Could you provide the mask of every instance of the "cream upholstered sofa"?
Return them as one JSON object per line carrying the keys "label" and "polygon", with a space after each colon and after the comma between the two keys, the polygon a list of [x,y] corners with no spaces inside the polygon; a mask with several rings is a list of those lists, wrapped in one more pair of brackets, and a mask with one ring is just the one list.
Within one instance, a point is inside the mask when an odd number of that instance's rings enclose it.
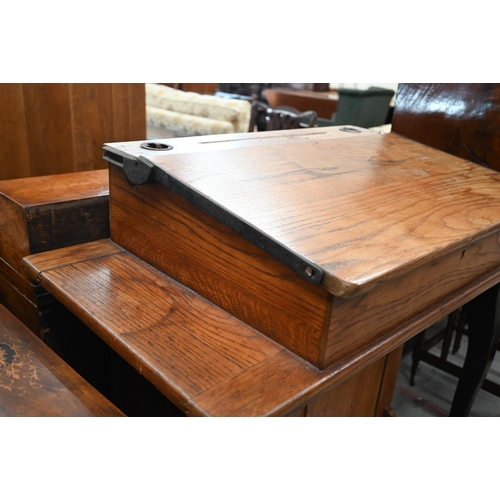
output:
{"label": "cream upholstered sofa", "polygon": [[146,84],[146,109],[147,125],[157,130],[163,129],[176,136],[183,136],[221,134],[240,132],[247,132],[250,120],[251,106],[249,102],[244,100],[228,99],[207,95],[203,95],[192,92],[186,92],[158,84]]}

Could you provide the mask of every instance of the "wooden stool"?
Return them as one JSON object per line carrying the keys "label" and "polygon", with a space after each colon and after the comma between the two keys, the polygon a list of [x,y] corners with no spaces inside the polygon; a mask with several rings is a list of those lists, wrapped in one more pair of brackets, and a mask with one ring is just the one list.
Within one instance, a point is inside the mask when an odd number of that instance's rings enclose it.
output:
{"label": "wooden stool", "polygon": [[82,378],[9,312],[0,304],[0,416],[124,416],[124,414]]}

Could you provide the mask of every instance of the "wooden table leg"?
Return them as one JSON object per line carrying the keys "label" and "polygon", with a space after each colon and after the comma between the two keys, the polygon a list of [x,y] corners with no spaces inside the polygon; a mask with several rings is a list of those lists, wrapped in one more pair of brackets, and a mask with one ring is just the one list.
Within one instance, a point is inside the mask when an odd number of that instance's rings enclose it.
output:
{"label": "wooden table leg", "polygon": [[465,361],[457,387],[449,416],[468,416],[473,403],[490,367],[495,354],[500,336],[500,319],[496,313],[499,308],[500,297],[499,292],[500,285],[497,284],[465,305],[464,309],[468,319],[469,329],[469,342]]}

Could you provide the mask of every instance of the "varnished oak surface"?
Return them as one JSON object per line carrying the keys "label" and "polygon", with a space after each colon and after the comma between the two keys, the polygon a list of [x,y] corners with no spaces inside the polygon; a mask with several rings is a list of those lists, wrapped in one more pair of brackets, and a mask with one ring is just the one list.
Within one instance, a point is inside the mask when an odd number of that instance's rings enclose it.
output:
{"label": "varnished oak surface", "polygon": [[[285,415],[295,413],[319,397],[323,397],[335,386],[389,353],[411,337],[500,280],[500,270],[496,269],[434,305],[421,314],[408,318],[401,326],[366,344],[324,370],[320,370],[149,265],[107,240],[65,249],[61,249],[24,258],[28,274],[71,310],[188,415],[238,416],[265,415]],[[326,399],[321,405],[329,405]]]}
{"label": "varnished oak surface", "polygon": [[109,195],[108,170],[77,172],[9,180],[0,181],[0,193],[20,205],[26,207],[74,201]]}
{"label": "varnished oak surface", "polygon": [[[218,144],[217,149],[179,153],[175,150],[147,157],[160,168],[258,230],[287,249],[322,268],[325,274],[324,287],[337,296],[353,296],[461,247],[482,236],[496,233],[500,227],[500,174],[392,134],[348,135],[316,141],[314,135],[307,136],[309,141],[285,139],[269,143],[253,140],[251,154],[242,154],[237,141]],[[111,145],[117,151],[120,145]]]}
{"label": "varnished oak surface", "polygon": [[8,179],[64,173],[106,168],[106,163],[102,160],[101,147],[104,142],[138,140],[146,137],[145,84],[103,83],[84,83],[76,84],[54,83],[0,83],[0,136],[6,138],[0,145],[0,179]]}
{"label": "varnished oak surface", "polygon": [[86,382],[0,304],[0,416],[47,416],[83,417],[96,416],[125,416],[118,409]]}

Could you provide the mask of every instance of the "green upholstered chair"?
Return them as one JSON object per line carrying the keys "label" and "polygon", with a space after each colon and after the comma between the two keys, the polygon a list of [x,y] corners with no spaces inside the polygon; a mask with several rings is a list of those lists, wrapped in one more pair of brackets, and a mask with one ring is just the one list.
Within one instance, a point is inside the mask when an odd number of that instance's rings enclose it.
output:
{"label": "green upholstered chair", "polygon": [[390,102],[395,93],[393,90],[376,87],[371,87],[366,90],[343,88],[338,89],[339,96],[337,110],[332,116],[331,120],[318,117],[316,123],[317,126],[352,125],[367,128],[378,126],[385,124],[389,110]]}

